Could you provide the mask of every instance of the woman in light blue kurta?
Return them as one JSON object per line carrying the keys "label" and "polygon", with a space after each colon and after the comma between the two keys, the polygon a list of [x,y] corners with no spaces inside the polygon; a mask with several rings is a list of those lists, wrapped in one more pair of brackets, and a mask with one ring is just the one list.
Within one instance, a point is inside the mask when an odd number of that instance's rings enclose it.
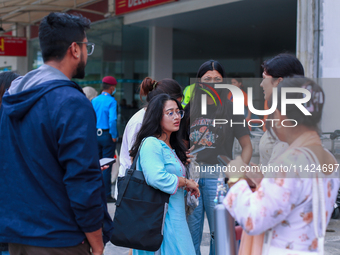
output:
{"label": "woman in light blue kurta", "polygon": [[[195,251],[187,223],[185,213],[184,190],[190,190],[194,194],[199,195],[198,185],[194,181],[185,179],[185,168],[182,162],[186,161],[185,148],[178,133],[180,121],[184,114],[180,105],[176,100],[165,94],[161,94],[153,98],[150,102],[140,131],[137,135],[136,142],[131,151],[131,156],[134,157],[141,143],[140,156],[137,162],[137,170],[143,171],[146,181],[149,185],[166,193],[170,194],[169,206],[165,219],[162,245],[157,253],[147,251],[133,250],[133,255],[151,255],[155,254],[170,255],[194,255]],[[144,142],[141,141],[145,138]]]}

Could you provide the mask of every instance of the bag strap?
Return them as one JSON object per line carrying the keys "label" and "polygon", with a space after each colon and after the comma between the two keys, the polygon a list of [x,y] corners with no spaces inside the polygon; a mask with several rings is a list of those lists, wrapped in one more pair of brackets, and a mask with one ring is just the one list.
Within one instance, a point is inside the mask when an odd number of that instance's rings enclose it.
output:
{"label": "bag strap", "polygon": [[[323,180],[318,177],[317,171],[315,176],[312,181],[312,192],[313,196],[312,198],[313,222],[313,226],[315,235],[318,239],[318,254],[324,254],[324,239],[326,231],[326,217],[325,198],[324,193]],[[306,147],[302,147],[300,148],[296,148],[300,151],[308,158],[312,161],[318,166],[320,163],[317,157],[313,151]],[[319,233],[318,225],[320,217],[321,219],[321,233]],[[319,211],[321,214],[321,218],[319,215]]]}
{"label": "bag strap", "polygon": [[[315,235],[318,239],[318,254],[324,254],[324,239],[326,231],[326,215],[325,200],[323,182],[322,178],[318,178],[318,174],[317,171],[315,176],[312,181],[312,192],[313,196],[312,198],[313,222],[313,226]],[[306,147],[298,148],[297,149],[304,153],[307,158],[312,161],[317,165],[321,165],[317,157],[313,151]],[[318,225],[320,217],[321,219],[321,233],[319,233]],[[321,212],[321,218],[319,215],[319,212]]]}
{"label": "bag strap", "polygon": [[271,245],[273,230],[271,229],[269,230],[267,230],[264,234],[263,244],[262,249],[262,255],[267,255],[269,254],[269,250]]}
{"label": "bag strap", "polygon": [[140,154],[140,150],[146,138],[144,138],[141,143],[139,147],[136,155],[130,168],[128,169],[127,170],[122,184],[122,188],[120,192],[119,191],[117,199],[116,203],[116,206],[119,206],[124,195],[128,185],[131,177],[136,169],[136,165]]}
{"label": "bag strap", "polygon": [[[324,193],[323,180],[319,178],[318,177],[318,172],[316,178],[313,178],[313,188],[312,186],[313,192],[313,225],[315,234],[318,239],[318,250],[319,254],[324,254],[324,239],[326,231],[326,217],[325,198]],[[319,161],[315,153],[308,148],[304,147],[305,148],[301,148],[301,150],[305,150],[311,157],[316,164],[316,165],[320,165]],[[321,215],[321,233],[319,233],[318,229],[319,217],[319,209],[320,207]]]}

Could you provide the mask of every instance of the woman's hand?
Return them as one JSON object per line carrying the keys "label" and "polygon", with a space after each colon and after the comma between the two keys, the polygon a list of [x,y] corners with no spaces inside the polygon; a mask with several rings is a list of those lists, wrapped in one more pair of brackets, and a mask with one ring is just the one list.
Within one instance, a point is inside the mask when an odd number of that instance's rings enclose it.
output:
{"label": "woman's hand", "polygon": [[[261,177],[258,173],[248,172],[246,173],[241,171],[241,167],[247,167],[247,165],[245,164],[240,156],[239,156],[234,159],[235,160],[230,161],[229,166],[235,168],[237,172],[230,175],[231,174],[226,173],[227,177],[234,177],[241,178],[246,180],[249,186],[253,192],[256,190],[257,185],[258,185],[256,181],[262,182],[260,181],[263,179],[259,180],[257,178],[261,178]],[[229,187],[233,186],[236,183],[230,183],[228,182]],[[256,165],[252,163],[251,164],[255,166],[254,172],[255,170],[256,172]],[[252,178],[250,177],[256,177],[256,178]]]}
{"label": "woman's hand", "polygon": [[197,199],[200,195],[199,186],[195,181],[191,179],[192,180],[187,180],[186,183],[186,190],[191,192],[191,195],[194,195]]}
{"label": "woman's hand", "polygon": [[191,162],[191,158],[196,158],[196,155],[195,155],[190,154],[192,150],[193,152],[193,150],[195,146],[194,145],[187,151],[186,152],[187,160],[186,161],[186,165],[190,164]]}
{"label": "woman's hand", "polygon": [[239,178],[243,178],[245,177],[245,173],[240,171],[240,170],[242,166],[246,167],[247,165],[245,164],[240,156],[237,156],[233,161],[232,159],[228,165],[228,169],[230,165],[230,168],[236,169],[236,172],[233,172],[231,173],[227,171],[225,173],[227,178],[231,178],[235,177]]}
{"label": "woman's hand", "polygon": [[251,179],[247,178],[245,180],[247,181],[248,185],[253,193],[254,191],[255,193],[257,186]]}
{"label": "woman's hand", "polygon": [[256,184],[256,187],[257,185],[258,187],[261,182],[263,178],[263,175],[260,170],[258,165],[255,164],[251,162],[252,163],[250,163],[252,167],[251,166],[252,171],[247,173],[246,174],[247,177],[255,184]]}

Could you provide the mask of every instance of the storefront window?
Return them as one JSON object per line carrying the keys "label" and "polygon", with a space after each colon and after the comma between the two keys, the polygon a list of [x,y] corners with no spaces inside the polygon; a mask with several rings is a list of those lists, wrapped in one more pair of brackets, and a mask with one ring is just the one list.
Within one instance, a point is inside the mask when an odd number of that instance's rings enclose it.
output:
{"label": "storefront window", "polygon": [[29,59],[28,71],[39,68],[43,63],[42,55],[41,52],[39,44],[39,40],[38,38],[34,38],[28,42],[29,44],[28,60]]}

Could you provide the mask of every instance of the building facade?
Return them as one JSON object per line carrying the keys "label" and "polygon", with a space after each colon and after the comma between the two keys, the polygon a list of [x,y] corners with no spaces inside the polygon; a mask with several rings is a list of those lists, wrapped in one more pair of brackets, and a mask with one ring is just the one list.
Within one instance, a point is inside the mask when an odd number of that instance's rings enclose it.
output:
{"label": "building facade", "polygon": [[[149,76],[157,80],[168,78],[174,78],[184,87],[190,84],[190,78],[194,78],[200,65],[207,60],[212,59],[220,61],[224,66],[229,77],[235,75],[248,78],[245,83],[246,87],[254,87],[254,105],[260,109],[263,105],[263,97],[262,90],[259,86],[262,73],[261,65],[263,61],[282,52],[294,53],[304,65],[307,77],[318,79],[326,94],[326,103],[321,129],[326,133],[340,128],[340,121],[336,116],[335,111],[337,96],[340,92],[340,87],[336,85],[340,74],[340,48],[338,47],[340,39],[340,18],[337,14],[340,10],[340,2],[336,0],[182,0],[175,1],[159,0],[100,0],[98,1],[83,1],[81,7],[66,11],[70,13],[80,13],[92,20],[92,28],[87,34],[88,40],[96,44],[94,54],[89,57],[84,80],[78,81],[81,86],[92,86],[99,90],[101,78],[107,75],[115,76],[118,80],[117,92],[115,96],[118,102],[125,98],[128,105],[141,104],[138,93],[138,87],[142,79]],[[0,71],[6,68],[23,74],[42,65],[42,59],[38,41],[38,21],[28,26],[17,26],[13,33],[14,36],[26,36],[28,40],[27,57],[0,57]],[[132,107],[121,112],[121,130],[129,118],[137,109]]]}

